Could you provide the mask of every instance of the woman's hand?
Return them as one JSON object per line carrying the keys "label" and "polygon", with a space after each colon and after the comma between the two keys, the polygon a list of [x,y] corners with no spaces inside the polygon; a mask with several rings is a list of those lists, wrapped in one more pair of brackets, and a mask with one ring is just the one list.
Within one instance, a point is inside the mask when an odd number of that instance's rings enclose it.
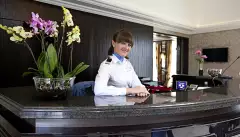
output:
{"label": "woman's hand", "polygon": [[145,102],[148,98],[150,96],[147,96],[143,97],[126,97],[126,101],[129,102],[141,103]]}
{"label": "woman's hand", "polygon": [[145,87],[138,86],[134,88],[127,88],[127,94],[134,94],[138,96],[148,96],[150,94]]}

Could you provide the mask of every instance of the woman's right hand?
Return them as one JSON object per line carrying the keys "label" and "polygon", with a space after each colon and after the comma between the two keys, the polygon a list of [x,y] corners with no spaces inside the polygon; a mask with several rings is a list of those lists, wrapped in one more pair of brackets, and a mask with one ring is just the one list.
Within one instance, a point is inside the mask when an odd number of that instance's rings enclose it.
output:
{"label": "woman's right hand", "polygon": [[138,87],[131,88],[127,88],[127,94],[134,94],[138,96],[148,96],[150,94],[146,88],[145,87],[137,86]]}

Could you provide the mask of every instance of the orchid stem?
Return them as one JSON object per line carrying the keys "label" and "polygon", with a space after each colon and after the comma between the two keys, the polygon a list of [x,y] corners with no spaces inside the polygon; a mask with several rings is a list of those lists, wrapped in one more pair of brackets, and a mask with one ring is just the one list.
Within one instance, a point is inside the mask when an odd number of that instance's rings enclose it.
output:
{"label": "orchid stem", "polygon": [[[65,25],[64,24],[62,34],[62,38],[60,43],[58,51],[58,55],[59,65],[61,65],[61,61],[62,51],[62,46],[64,38],[65,29]],[[59,75],[60,71],[58,68],[58,73]]]}
{"label": "orchid stem", "polygon": [[46,56],[48,67],[49,72],[51,73],[50,65],[48,53],[45,48],[45,42],[44,44],[45,37],[44,39],[44,34],[40,32],[40,34],[42,41],[42,46],[45,53],[46,51]]}
{"label": "orchid stem", "polygon": [[40,31],[41,43],[42,49],[45,53],[46,49],[45,51],[45,46],[44,41],[45,39],[41,32]]}
{"label": "orchid stem", "polygon": [[69,57],[68,68],[68,72],[70,72],[70,68],[71,60],[70,55]]}
{"label": "orchid stem", "polygon": [[72,59],[73,47],[73,43],[70,47],[71,49],[69,58],[68,71],[71,72],[72,70]]}
{"label": "orchid stem", "polygon": [[72,59],[73,49],[73,45],[72,43],[71,50],[71,54],[70,52],[71,56],[70,54],[71,64],[70,69],[72,73]]}
{"label": "orchid stem", "polygon": [[24,41],[24,45],[27,47],[31,54],[36,65],[38,68],[38,65],[33,53],[30,47],[27,43],[28,42]]}
{"label": "orchid stem", "polygon": [[[36,34],[36,36],[37,38],[40,42],[42,42],[40,39]],[[43,48],[42,43],[41,44],[42,52],[43,50]]]}
{"label": "orchid stem", "polygon": [[63,26],[63,30],[61,42],[58,50],[58,55],[59,63],[61,63],[62,50],[62,46],[64,38],[65,28],[65,26]]}

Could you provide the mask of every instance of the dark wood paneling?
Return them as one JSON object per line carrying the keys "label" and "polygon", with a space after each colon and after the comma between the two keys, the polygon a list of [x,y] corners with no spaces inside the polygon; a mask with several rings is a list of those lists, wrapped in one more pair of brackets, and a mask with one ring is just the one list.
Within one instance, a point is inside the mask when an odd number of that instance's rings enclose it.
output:
{"label": "dark wood paneling", "polygon": [[0,0],[0,19],[3,15],[3,14],[5,7],[4,9],[5,5],[5,0]]}
{"label": "dark wood paneling", "polygon": [[189,56],[188,54],[189,50],[189,39],[187,38],[181,37],[177,37],[177,74],[188,74],[188,62],[189,58],[188,60]]}
{"label": "dark wood paneling", "polygon": [[[5,66],[1,63],[3,63],[2,60],[4,59],[1,59],[3,57],[1,55],[3,55],[3,49],[2,51],[4,41],[2,40],[4,40],[3,35],[4,32],[0,30],[0,75],[0,76],[4,75],[2,73],[6,67],[7,66]],[[1,20],[0,18],[0,24],[4,23],[3,22],[2,18]],[[1,87],[5,84],[0,84],[1,86],[0,87]],[[1,1],[3,0],[0,0]]]}
{"label": "dark wood paneling", "polygon": [[124,22],[124,28],[126,28],[130,30],[133,34],[134,40],[134,46],[129,56],[131,62],[136,72],[139,76],[152,77],[153,55],[153,35],[148,35],[151,34],[153,31],[153,29],[151,29],[145,26],[128,22]]}
{"label": "dark wood paneling", "polygon": [[5,0],[5,8],[2,17],[10,19],[28,21],[31,16],[31,12],[40,13],[40,15],[42,18],[49,19],[53,20],[60,21],[62,20],[62,16],[61,7],[54,6],[38,2],[31,0]]}
{"label": "dark wood paneling", "polygon": [[183,63],[182,68],[183,74],[188,74],[188,67],[189,63],[188,65],[189,55],[189,39],[187,38],[183,38],[182,42],[183,40],[183,51],[182,49],[183,53],[182,56],[183,54],[183,60],[182,65]]}
{"label": "dark wood paneling", "polygon": [[[94,80],[100,64],[107,56],[108,47],[110,47],[112,36],[117,29],[126,28],[133,32],[134,40],[134,47],[131,52],[129,57],[138,75],[141,76],[152,77],[152,40],[153,28],[148,26],[138,24],[116,19],[92,14],[74,10],[70,10],[73,15],[74,23],[80,27],[81,31],[81,43],[74,46],[73,59],[73,66],[75,66],[82,61],[91,66],[82,73],[77,76],[76,81]],[[0,48],[1,78],[4,82],[0,83],[0,87],[18,86],[33,85],[32,77],[24,78],[20,75],[30,67],[35,67],[28,50],[21,45],[15,44],[9,40],[9,36],[0,29]],[[0,0],[0,3],[5,3],[2,14],[2,18],[0,22],[5,25],[11,26],[16,25],[22,25],[22,21],[28,21],[31,16],[31,12],[39,13],[43,19],[49,19],[58,21],[59,25],[62,20],[62,12],[61,7],[45,4],[30,0]],[[64,46],[63,59],[64,68],[67,69],[68,59],[69,55],[67,46]],[[38,56],[40,52],[40,47],[37,40],[31,40],[31,45]]]}
{"label": "dark wood paneling", "polygon": [[[2,31],[1,32],[2,36],[0,37],[2,38],[1,43],[0,49],[1,53],[0,56],[1,70],[0,75],[1,73],[1,78],[3,79],[1,83],[2,86],[5,87],[5,85],[15,86],[23,86],[27,83],[32,85],[32,79],[28,78],[23,78],[22,76],[23,72],[27,71],[28,67],[36,67],[34,64],[32,57],[27,48],[22,45],[16,44],[10,41],[10,35]],[[30,40],[29,43],[33,51],[33,52],[37,53],[36,55],[38,56],[40,52],[40,43],[36,40]],[[2,20],[2,24],[6,24],[10,26],[13,26],[22,25],[22,21]]]}

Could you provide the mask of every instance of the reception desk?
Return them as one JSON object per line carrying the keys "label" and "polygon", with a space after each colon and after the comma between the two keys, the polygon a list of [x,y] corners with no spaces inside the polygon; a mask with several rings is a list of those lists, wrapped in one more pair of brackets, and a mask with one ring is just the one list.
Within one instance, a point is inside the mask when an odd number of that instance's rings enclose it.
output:
{"label": "reception desk", "polygon": [[156,134],[163,134],[171,132],[174,137],[189,136],[232,136],[240,133],[239,125],[240,113],[240,90],[239,88],[240,80],[230,80],[226,87],[219,87],[190,91],[176,91],[165,93],[152,94],[148,97],[144,97],[106,96],[69,96],[67,100],[51,101],[37,99],[35,96],[35,91],[34,87],[22,87],[6,88],[0,89],[0,137],[9,136],[17,137],[20,136],[26,137],[47,136],[78,136],[82,135],[93,136],[109,136],[113,135],[136,136],[153,136]]}
{"label": "reception desk", "polygon": [[200,86],[206,86],[213,87],[226,86],[224,85],[228,83],[226,82],[233,78],[229,77],[219,77],[203,76],[195,76],[180,74],[182,75],[174,75],[172,76],[173,80],[173,89],[176,89],[176,82],[179,81],[186,81],[188,86],[192,84]]}

